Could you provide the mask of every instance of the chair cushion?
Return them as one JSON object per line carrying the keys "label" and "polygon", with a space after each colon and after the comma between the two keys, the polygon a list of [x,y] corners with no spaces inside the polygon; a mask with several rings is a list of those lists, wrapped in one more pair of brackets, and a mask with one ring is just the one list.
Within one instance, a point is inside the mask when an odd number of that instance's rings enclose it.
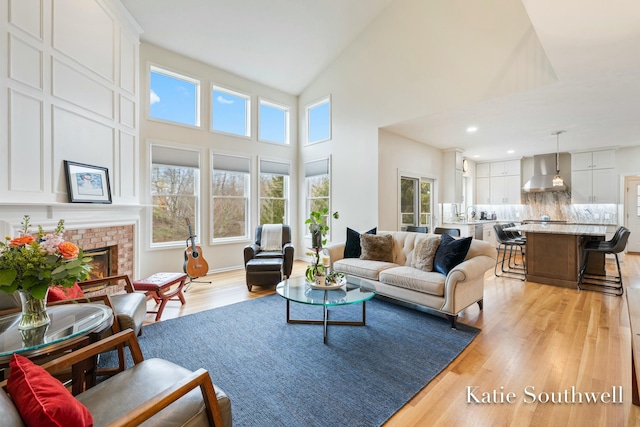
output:
{"label": "chair cushion", "polygon": [[7,393],[0,389],[0,413],[2,417],[2,426],[5,427],[25,427],[25,426],[14,404]]}
{"label": "chair cushion", "polygon": [[[84,404],[90,410],[93,415],[96,425],[105,425],[191,374],[189,370],[173,363],[162,359],[150,358],[100,383],[77,396],[78,400]],[[188,426],[202,425],[209,426],[205,410],[205,406],[200,389],[196,388],[151,418],[146,424],[153,425]],[[223,419],[225,427],[231,426],[231,403],[227,395],[219,388],[215,387],[216,395]]]}
{"label": "chair cushion", "polygon": [[84,293],[81,287],[76,283],[74,285],[68,288],[65,288],[60,285],[56,286],[51,286],[47,295],[47,302],[63,301],[69,299],[73,299],[80,298],[84,297]]}
{"label": "chair cushion", "polygon": [[472,237],[457,239],[447,234],[442,234],[440,244],[438,247],[434,260],[434,271],[440,272],[446,276],[454,267],[463,262],[470,248]]}
{"label": "chair cushion", "polygon": [[145,293],[135,292],[133,293],[128,293],[114,294],[109,296],[112,305],[122,331],[130,327],[137,334],[138,334],[143,324],[147,310]]}
{"label": "chair cushion", "polygon": [[70,392],[56,379],[41,367],[34,364],[29,359],[14,353],[10,362],[10,372],[7,384],[7,389],[23,420],[30,426],[48,427],[73,426],[93,426],[93,416],[86,407],[72,396]]}

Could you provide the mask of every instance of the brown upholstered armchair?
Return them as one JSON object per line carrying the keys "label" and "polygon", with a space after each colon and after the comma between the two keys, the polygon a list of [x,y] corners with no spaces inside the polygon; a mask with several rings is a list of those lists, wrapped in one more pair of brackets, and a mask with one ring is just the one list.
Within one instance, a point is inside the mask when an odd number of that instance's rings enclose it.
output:
{"label": "brown upholstered armchair", "polygon": [[277,258],[282,259],[282,275],[287,278],[291,275],[294,257],[294,248],[291,242],[291,228],[287,225],[282,225],[282,249],[279,251],[267,251],[261,250],[261,243],[263,226],[257,226],[256,231],[255,242],[244,247],[244,259],[245,267],[250,260],[255,259],[272,259]]}

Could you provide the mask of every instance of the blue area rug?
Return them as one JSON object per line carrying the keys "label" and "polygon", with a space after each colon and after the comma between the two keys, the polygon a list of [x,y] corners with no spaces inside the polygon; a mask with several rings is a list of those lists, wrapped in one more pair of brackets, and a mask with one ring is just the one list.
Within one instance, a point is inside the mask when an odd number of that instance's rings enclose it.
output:
{"label": "blue area rug", "polygon": [[[379,426],[388,419],[461,353],[480,331],[460,323],[458,330],[451,330],[449,320],[377,299],[367,302],[367,326],[329,325],[328,344],[323,344],[322,325],[286,324],[285,299],[275,294],[248,301],[146,326],[139,340],[145,358],[161,357],[193,370],[203,367],[209,371],[215,384],[224,389],[231,399],[234,425],[238,427],[249,426]],[[291,303],[291,318],[321,319],[322,307]],[[360,320],[361,305],[330,308],[330,320]],[[114,363],[114,353],[101,358],[101,365],[107,366]]]}

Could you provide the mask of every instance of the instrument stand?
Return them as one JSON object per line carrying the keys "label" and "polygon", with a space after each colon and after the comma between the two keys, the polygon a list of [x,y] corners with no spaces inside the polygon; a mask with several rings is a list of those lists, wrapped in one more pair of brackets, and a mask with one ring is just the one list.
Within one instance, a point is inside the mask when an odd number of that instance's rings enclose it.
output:
{"label": "instrument stand", "polygon": [[189,277],[189,281],[186,284],[183,290],[183,292],[187,292],[188,289],[191,283],[203,283],[210,284],[213,282],[211,281],[198,281],[193,279],[197,279],[197,277],[195,278],[188,276]]}

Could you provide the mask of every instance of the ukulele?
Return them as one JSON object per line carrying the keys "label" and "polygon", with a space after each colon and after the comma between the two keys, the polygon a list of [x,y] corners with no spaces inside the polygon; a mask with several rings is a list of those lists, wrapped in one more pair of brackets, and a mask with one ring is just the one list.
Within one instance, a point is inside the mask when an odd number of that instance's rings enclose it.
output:
{"label": "ukulele", "polygon": [[202,250],[200,246],[196,246],[194,238],[196,237],[192,231],[190,220],[186,217],[186,221],[189,232],[189,238],[186,239],[187,245],[184,255],[185,260],[184,267],[184,271],[189,277],[196,278],[204,276],[208,273],[209,267],[207,262],[202,255]]}

